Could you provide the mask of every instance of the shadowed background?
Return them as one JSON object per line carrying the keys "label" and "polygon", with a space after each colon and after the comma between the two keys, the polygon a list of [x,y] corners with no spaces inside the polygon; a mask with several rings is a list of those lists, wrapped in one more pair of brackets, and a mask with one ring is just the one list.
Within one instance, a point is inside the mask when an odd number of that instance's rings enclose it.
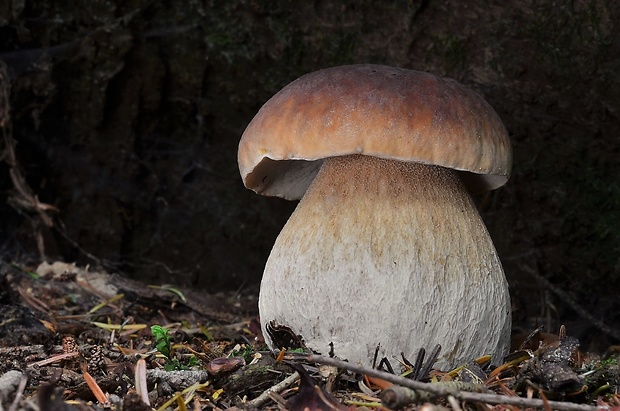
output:
{"label": "shadowed background", "polygon": [[[562,323],[592,349],[602,350],[619,339],[620,317],[620,159],[620,3],[600,0],[526,1],[397,1],[381,3],[366,1],[209,0],[199,1],[106,0],[96,2],[9,0],[0,4],[0,69],[3,101],[0,105],[0,118],[4,119],[3,162],[0,166],[0,252],[4,261],[39,261],[43,252],[46,258],[96,265],[150,282],[188,284],[213,292],[232,289],[255,294],[270,247],[296,204],[256,195],[242,186],[236,163],[236,146],[247,123],[270,96],[302,74],[329,66],[356,63],[377,63],[416,69],[451,77],[480,92],[500,115],[510,133],[514,151],[514,170],[507,186],[476,199],[496,245],[511,286],[515,325],[526,330],[543,323],[554,333]],[[42,203],[54,206],[59,211],[32,208],[34,195]]]}

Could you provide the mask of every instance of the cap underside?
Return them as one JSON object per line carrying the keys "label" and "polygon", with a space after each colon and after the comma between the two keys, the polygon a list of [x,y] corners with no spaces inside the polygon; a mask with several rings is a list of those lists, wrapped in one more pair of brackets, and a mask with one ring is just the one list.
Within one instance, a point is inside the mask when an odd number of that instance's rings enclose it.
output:
{"label": "cap underside", "polygon": [[505,183],[510,173],[512,156],[508,135],[499,117],[482,97],[453,80],[417,71],[374,65],[353,65],[327,69],[305,75],[291,83],[274,96],[264,105],[245,130],[239,145],[238,157],[240,172],[246,186],[261,194],[292,199],[301,198],[325,158],[353,154],[362,154],[403,161],[416,161],[460,170],[465,184],[473,191],[483,191],[499,187]]}

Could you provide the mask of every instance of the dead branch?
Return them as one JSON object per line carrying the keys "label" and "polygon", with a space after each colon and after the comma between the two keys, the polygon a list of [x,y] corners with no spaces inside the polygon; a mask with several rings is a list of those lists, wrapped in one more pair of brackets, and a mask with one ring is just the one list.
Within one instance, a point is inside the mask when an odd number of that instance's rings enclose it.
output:
{"label": "dead branch", "polygon": [[191,370],[168,371],[161,369],[150,369],[146,371],[147,384],[151,384],[160,383],[164,381],[176,390],[182,389],[197,383],[205,383],[209,378],[209,374],[207,371]]}
{"label": "dead branch", "polygon": [[530,274],[546,288],[553,292],[555,294],[563,301],[569,304],[570,307],[580,316],[588,321],[602,332],[615,339],[620,341],[620,331],[614,329],[610,327],[601,320],[590,313],[585,309],[566,292],[553,284],[536,270],[525,264],[521,267]]}
{"label": "dead branch", "polygon": [[[433,394],[424,391],[412,389],[404,386],[396,385],[392,385],[381,392],[380,396],[382,403],[386,405],[388,408],[399,409],[411,404],[425,402],[432,400]],[[450,381],[441,383],[443,386],[463,392],[492,393],[488,388],[481,384],[470,383],[461,381]]]}
{"label": "dead branch", "polygon": [[260,395],[247,403],[248,406],[257,408],[261,406],[266,402],[271,399],[271,394],[275,393],[279,393],[288,388],[296,382],[300,377],[299,373],[295,372],[282,381],[266,390]]}
{"label": "dead branch", "polygon": [[59,210],[52,205],[40,202],[34,191],[28,184],[17,159],[15,152],[16,143],[12,135],[12,129],[9,98],[10,94],[10,84],[5,65],[0,65],[0,129],[3,146],[0,152],[0,160],[6,162],[9,168],[9,175],[13,185],[13,190],[9,193],[8,203],[19,213],[27,215],[33,214],[38,215],[39,219],[34,221],[35,235],[40,254],[44,259],[45,255],[43,238],[39,221],[49,228],[54,227],[54,221],[48,212],[58,212]]}
{"label": "dead branch", "polygon": [[608,409],[610,407],[599,407],[583,404],[553,401],[544,401],[541,399],[531,399],[519,397],[513,397],[495,394],[464,392],[445,385],[434,383],[425,383],[409,379],[374,369],[331,358],[315,355],[300,357],[310,362],[330,365],[350,371],[383,379],[392,383],[413,389],[432,393],[436,397],[446,398],[451,396],[458,400],[497,405],[512,405],[522,407],[532,407],[543,408],[548,406],[555,410],[566,411],[592,411]]}

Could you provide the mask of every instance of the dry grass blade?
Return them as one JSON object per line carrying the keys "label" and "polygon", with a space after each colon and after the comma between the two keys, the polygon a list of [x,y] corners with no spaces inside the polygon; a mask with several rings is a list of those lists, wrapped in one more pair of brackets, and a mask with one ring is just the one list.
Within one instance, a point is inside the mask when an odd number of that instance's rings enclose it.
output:
{"label": "dry grass blade", "polygon": [[204,383],[198,383],[186,388],[180,392],[175,393],[172,397],[158,408],[157,411],[161,411],[165,410],[169,407],[176,402],[178,404],[179,398],[185,404],[188,402],[183,400],[182,396],[183,396],[189,393],[193,394],[196,391],[201,390],[209,386],[209,382]]}

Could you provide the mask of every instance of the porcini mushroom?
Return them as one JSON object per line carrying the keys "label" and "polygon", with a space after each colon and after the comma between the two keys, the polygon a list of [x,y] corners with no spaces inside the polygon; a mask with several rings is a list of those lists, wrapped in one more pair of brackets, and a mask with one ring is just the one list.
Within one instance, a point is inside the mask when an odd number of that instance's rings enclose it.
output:
{"label": "porcini mushroom", "polygon": [[443,347],[437,366],[448,367],[491,353],[498,362],[508,349],[511,320],[508,286],[495,247],[469,193],[498,188],[508,180],[512,159],[509,137],[498,115],[480,96],[455,81],[412,70],[374,65],[353,65],[325,69],[302,76],[273,96],[250,122],[241,139],[237,156],[244,185],[260,194],[301,200],[276,240],[266,265],[260,288],[259,309],[264,337],[271,348],[277,350],[267,331],[267,324],[286,326],[302,338],[308,348],[327,355],[332,345],[335,356],[369,365],[378,345],[381,354],[414,356],[421,347],[430,350],[438,343]]}

